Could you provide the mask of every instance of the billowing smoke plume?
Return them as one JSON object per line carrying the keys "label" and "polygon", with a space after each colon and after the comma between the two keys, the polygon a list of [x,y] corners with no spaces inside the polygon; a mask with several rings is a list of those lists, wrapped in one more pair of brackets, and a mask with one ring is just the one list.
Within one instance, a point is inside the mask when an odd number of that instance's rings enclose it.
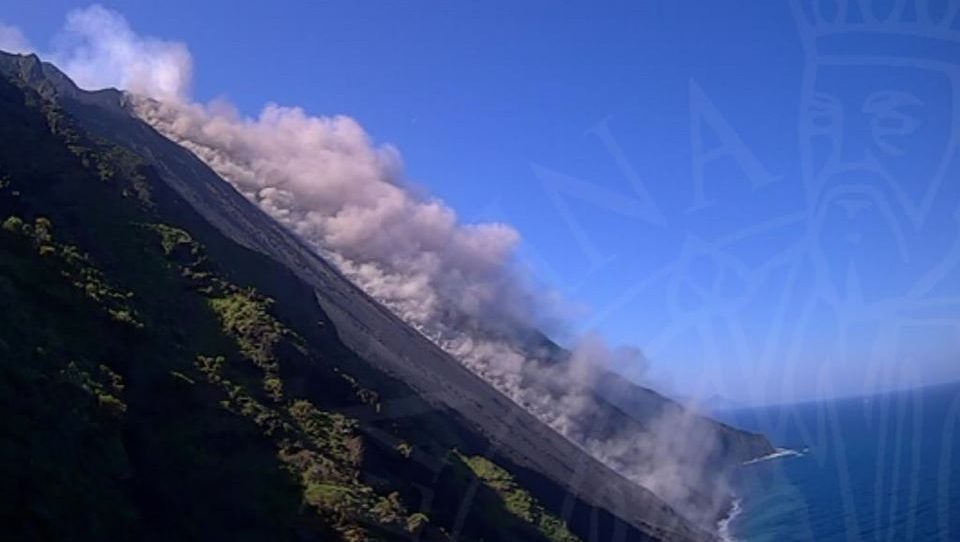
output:
{"label": "billowing smoke plume", "polygon": [[49,56],[84,86],[114,85],[132,91],[135,112],[166,136],[188,148],[242,193],[340,268],[356,284],[529,411],[620,473],[641,483],[698,520],[711,519],[719,499],[699,492],[715,443],[683,409],[661,413],[643,423],[610,419],[611,413],[623,413],[600,399],[597,390],[609,367],[645,363],[638,350],[609,348],[596,338],[587,337],[569,355],[552,347],[532,331],[548,309],[543,297],[524,284],[513,260],[520,235],[506,224],[463,224],[452,209],[439,200],[417,196],[404,187],[402,163],[396,148],[376,144],[357,122],[345,116],[316,117],[300,109],[268,104],[257,118],[246,118],[224,103],[201,105],[188,99],[192,60],[184,45],[135,35],[120,15],[95,6],[70,14],[60,48]]}
{"label": "billowing smoke plume", "polygon": [[408,321],[437,338],[450,332],[446,325],[491,315],[518,320],[524,294],[509,274],[509,263],[519,238],[513,228],[500,224],[461,225],[455,212],[440,201],[416,198],[401,186],[401,164],[398,152],[390,146],[375,146],[361,127],[349,117],[310,117],[300,109],[267,105],[256,120],[243,118],[223,106],[208,107],[177,101],[137,100],[137,112],[160,131],[190,149],[251,200],[330,258],[352,279]]}
{"label": "billowing smoke plume", "polygon": [[15,53],[24,53],[32,51],[33,48],[25,36],[18,28],[4,24],[0,21],[0,50]]}
{"label": "billowing smoke plume", "polygon": [[164,99],[186,96],[192,76],[192,58],[186,46],[181,43],[141,37],[134,33],[123,16],[97,5],[69,13],[63,30],[57,39],[57,50],[49,57],[82,88],[99,88],[111,86]]}

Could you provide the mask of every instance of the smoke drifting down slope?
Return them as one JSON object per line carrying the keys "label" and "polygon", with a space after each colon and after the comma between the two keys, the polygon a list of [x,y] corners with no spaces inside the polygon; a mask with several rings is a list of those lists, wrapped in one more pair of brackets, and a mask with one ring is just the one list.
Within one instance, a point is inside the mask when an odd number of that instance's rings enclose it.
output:
{"label": "smoke drifting down slope", "polygon": [[[712,522],[725,494],[724,480],[708,474],[708,462],[717,445],[716,438],[684,409],[666,409],[643,427],[624,431],[603,419],[596,392],[606,367],[637,367],[646,362],[638,349],[612,349],[593,337],[584,338],[570,355],[558,360],[555,352],[532,338],[539,322],[556,319],[546,295],[529,288],[516,268],[514,254],[521,237],[507,224],[462,224],[455,211],[436,199],[418,197],[405,188],[400,154],[390,145],[377,145],[356,121],[346,116],[312,117],[301,109],[268,104],[257,118],[242,117],[229,103],[196,104],[188,96],[192,63],[185,45],[136,36],[121,15],[96,6],[69,14],[60,49],[46,56],[58,61],[83,87],[117,86],[129,90],[135,112],[167,137],[189,149],[251,201],[303,239],[365,291],[534,415],[623,475],[649,488],[700,524]],[[711,491],[701,493],[708,478]]]}

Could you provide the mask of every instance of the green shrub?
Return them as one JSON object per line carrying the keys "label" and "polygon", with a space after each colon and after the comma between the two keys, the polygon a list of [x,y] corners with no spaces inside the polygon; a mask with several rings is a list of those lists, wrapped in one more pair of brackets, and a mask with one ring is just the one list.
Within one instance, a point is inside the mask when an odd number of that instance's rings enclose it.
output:
{"label": "green shrub", "polygon": [[273,375],[269,375],[263,378],[263,387],[267,394],[273,401],[278,402],[282,401],[283,397],[283,384],[279,377]]}
{"label": "green shrub", "polygon": [[418,535],[426,526],[429,522],[429,518],[425,514],[417,512],[410,515],[406,521],[406,530],[414,536]]}
{"label": "green shrub", "polygon": [[405,441],[401,441],[396,445],[396,449],[403,457],[408,458],[412,455],[413,451],[413,446]]}
{"label": "green shrub", "polygon": [[486,458],[479,456],[468,457],[456,452],[459,457],[485,485],[496,492],[503,499],[506,509],[516,516],[533,525],[548,539],[555,542],[579,542],[578,538],[571,533],[564,522],[544,509],[534,498],[515,481],[510,473]]}
{"label": "green shrub", "polygon": [[3,230],[13,233],[21,233],[23,229],[24,224],[23,220],[16,216],[10,216],[3,222],[2,227]]}
{"label": "green shrub", "polygon": [[406,511],[401,503],[399,494],[396,492],[392,492],[385,497],[380,497],[371,510],[374,517],[380,524],[391,524],[399,522],[402,517],[406,516]]}

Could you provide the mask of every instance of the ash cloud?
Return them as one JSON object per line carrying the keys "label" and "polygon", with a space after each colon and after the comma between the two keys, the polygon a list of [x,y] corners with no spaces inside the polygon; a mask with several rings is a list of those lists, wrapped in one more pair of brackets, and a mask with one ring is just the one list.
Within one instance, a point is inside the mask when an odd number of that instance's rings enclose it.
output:
{"label": "ash cloud", "polygon": [[[455,211],[438,199],[418,195],[406,188],[400,152],[390,145],[377,144],[354,119],[344,116],[312,116],[300,108],[269,104],[254,118],[242,116],[226,101],[200,105],[188,97],[193,63],[185,44],[136,35],[122,16],[97,5],[70,13],[54,51],[47,55],[83,87],[115,86],[130,91],[135,113],[166,136],[192,151],[233,186],[342,270],[352,281],[476,373],[566,437],[625,476],[650,489],[702,525],[713,521],[724,497],[725,481],[707,474],[716,444],[686,409],[670,410],[643,424],[613,422],[605,415],[616,408],[602,402],[598,389],[609,368],[628,368],[635,373],[647,363],[638,349],[609,347],[596,337],[584,337],[569,354],[550,349],[532,331],[544,322],[558,319],[547,294],[531,287],[516,263],[515,250],[521,238],[516,230],[502,223],[464,224]],[[701,492],[707,477],[712,488],[708,495]]]}
{"label": "ash cloud", "polygon": [[5,24],[0,20],[0,50],[7,51],[13,53],[27,53],[35,50],[26,37],[17,27]]}
{"label": "ash cloud", "polygon": [[69,12],[62,30],[54,39],[54,50],[43,56],[54,63],[83,88],[113,87],[162,99],[178,99],[187,96],[192,75],[192,58],[185,44],[137,35],[122,15],[96,4],[89,7]]}

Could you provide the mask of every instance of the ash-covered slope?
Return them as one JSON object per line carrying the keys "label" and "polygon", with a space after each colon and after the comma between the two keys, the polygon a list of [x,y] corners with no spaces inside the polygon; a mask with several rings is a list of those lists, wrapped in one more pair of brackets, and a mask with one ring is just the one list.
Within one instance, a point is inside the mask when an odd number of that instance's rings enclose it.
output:
{"label": "ash-covered slope", "polygon": [[[577,391],[577,400],[586,405],[577,409],[577,416],[566,422],[565,434],[617,472],[650,489],[689,519],[700,525],[712,525],[729,505],[729,478],[734,469],[746,461],[772,453],[775,449],[765,436],[737,429],[702,415],[680,403],[608,370],[597,369],[581,373],[584,382]],[[524,342],[532,360],[548,374],[556,367],[576,362],[577,354],[563,349],[538,332],[531,332]],[[563,403],[566,389],[560,391],[552,400]],[[540,388],[546,396],[555,392],[549,384]]]}
{"label": "ash-covered slope", "polygon": [[[774,448],[764,435],[738,429],[694,412],[679,402],[610,371],[602,371],[594,378],[592,397],[603,413],[598,416],[608,420],[605,424],[624,433],[646,430],[659,419],[666,417],[674,419],[681,414],[688,422],[691,433],[711,435],[710,457],[705,461],[716,466],[734,463],[742,463],[773,452]],[[534,333],[531,348],[545,351],[541,357],[551,363],[562,363],[570,358],[570,353],[539,333]]]}
{"label": "ash-covered slope", "polygon": [[[0,485],[5,533],[13,540],[410,540],[512,540],[570,542],[598,537],[631,540],[709,540],[711,535],[690,525],[650,493],[618,477],[516,408],[458,365],[436,354],[435,372],[420,391],[390,376],[340,340],[415,344],[399,354],[432,355],[415,347],[419,338],[355,290],[232,191],[189,155],[125,113],[115,92],[82,93],[33,57],[0,56],[0,305],[0,407],[17,415],[0,418]],[[334,301],[368,308],[371,327],[359,329],[342,315],[333,318],[317,304],[318,283]],[[184,186],[169,184],[156,154],[193,164],[213,182],[209,186],[193,177]],[[273,258],[226,237],[221,230],[240,236],[250,226],[250,246],[284,246],[311,284]],[[614,486],[605,494],[583,492],[575,485],[578,465]],[[156,147],[137,153],[97,136],[95,132],[126,137],[146,136]],[[504,415],[497,424],[482,415],[471,421],[458,412],[487,410]],[[494,434],[504,425],[515,434]],[[343,310],[324,300],[332,314]]]}
{"label": "ash-covered slope", "polygon": [[[123,94],[115,91],[86,92],[78,89],[55,68],[40,63],[35,57],[0,56],[0,67],[49,98],[55,98],[89,130],[146,158],[162,179],[206,221],[234,241],[281,263],[309,287],[345,345],[375,367],[398,378],[438,409],[456,411],[469,428],[476,429],[496,444],[499,452],[522,469],[529,469],[576,496],[570,507],[577,508],[580,501],[612,513],[632,526],[627,532],[665,540],[705,540],[711,536],[679,515],[653,494],[605,466],[508,399],[350,283],[304,243],[258,209],[189,152],[170,141],[128,112]],[[596,394],[605,406],[596,413],[601,426],[613,433],[624,433],[622,427],[642,429],[666,411],[682,412],[681,406],[609,374]],[[745,434],[702,418],[685,417],[694,420],[691,431],[709,430],[723,442],[718,455],[709,460],[721,465],[763,454],[770,446],[762,437]],[[611,395],[601,390],[620,390]],[[705,494],[713,488],[701,488]]]}
{"label": "ash-covered slope", "polygon": [[[181,96],[152,99],[130,95],[130,110],[166,137],[188,149],[249,200],[291,232],[375,300],[518,405],[623,476],[647,488],[694,522],[709,526],[728,504],[728,467],[749,456],[747,447],[730,447],[721,427],[703,418],[638,387],[635,394],[657,400],[657,406],[632,417],[612,405],[602,384],[610,378],[604,367],[643,363],[638,349],[610,347],[590,336],[578,341],[568,353],[536,333],[537,322],[557,317],[542,293],[523,280],[511,262],[512,246],[520,236],[506,225],[494,223],[466,224],[443,202],[409,190],[395,148],[376,144],[360,125],[346,117],[311,116],[301,109],[268,104],[257,118],[244,117],[223,106],[203,106]],[[765,439],[752,436],[761,448]]]}

